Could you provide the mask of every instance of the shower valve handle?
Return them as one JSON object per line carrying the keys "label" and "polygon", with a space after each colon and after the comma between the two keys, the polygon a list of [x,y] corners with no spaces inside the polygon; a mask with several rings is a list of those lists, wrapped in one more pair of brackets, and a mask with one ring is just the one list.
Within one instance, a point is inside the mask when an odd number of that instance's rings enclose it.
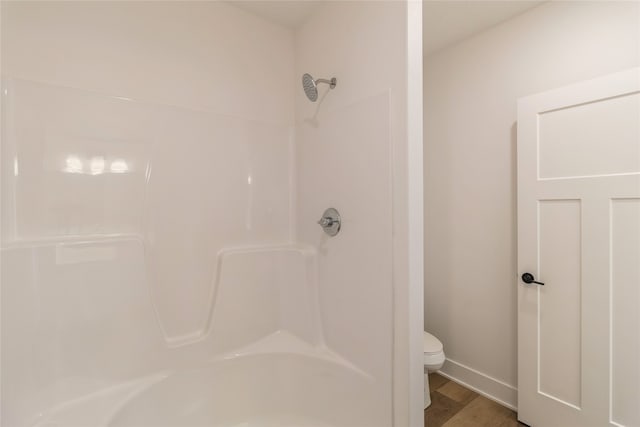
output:
{"label": "shower valve handle", "polygon": [[339,213],[336,209],[332,208],[328,208],[323,214],[321,218],[317,222],[322,228],[326,234],[330,236],[334,236],[340,231],[341,225],[341,218]]}
{"label": "shower valve handle", "polygon": [[334,221],[334,219],[330,217],[322,217],[317,223],[323,227],[330,227],[333,225]]}

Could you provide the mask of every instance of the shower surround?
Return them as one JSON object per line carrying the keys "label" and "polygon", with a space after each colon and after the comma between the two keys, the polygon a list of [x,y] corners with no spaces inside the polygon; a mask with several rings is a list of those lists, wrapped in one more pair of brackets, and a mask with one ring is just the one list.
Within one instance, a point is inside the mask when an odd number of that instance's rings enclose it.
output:
{"label": "shower surround", "polygon": [[[402,244],[402,224],[393,221],[404,184],[393,171],[402,165],[406,111],[393,103],[406,98],[406,69],[385,63],[406,63],[406,4],[323,2],[295,32],[223,3],[53,2],[6,2],[2,4],[2,425],[13,426],[390,426],[406,415],[406,407],[394,408],[394,390],[407,386],[397,369],[407,369],[406,346],[394,328],[404,305],[396,301],[401,294],[394,249]],[[299,81],[304,73],[338,76],[338,87],[318,86],[318,103],[308,102]],[[316,223],[327,207],[339,208],[343,226],[338,236],[328,237]],[[355,79],[370,66],[379,70],[375,76]],[[320,48],[326,40],[337,46],[329,52]],[[362,52],[357,61],[348,58],[357,47]],[[363,52],[360,37],[368,35],[367,47]],[[379,59],[379,52],[398,52]]]}

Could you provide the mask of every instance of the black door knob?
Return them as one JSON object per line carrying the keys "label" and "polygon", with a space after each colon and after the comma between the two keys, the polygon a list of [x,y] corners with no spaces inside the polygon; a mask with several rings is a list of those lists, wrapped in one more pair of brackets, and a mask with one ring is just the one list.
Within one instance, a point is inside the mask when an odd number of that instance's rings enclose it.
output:
{"label": "black door knob", "polygon": [[534,276],[532,274],[528,273],[524,273],[521,277],[523,282],[529,284],[533,283],[536,284],[540,285],[544,285],[544,283],[542,282],[536,281]]}

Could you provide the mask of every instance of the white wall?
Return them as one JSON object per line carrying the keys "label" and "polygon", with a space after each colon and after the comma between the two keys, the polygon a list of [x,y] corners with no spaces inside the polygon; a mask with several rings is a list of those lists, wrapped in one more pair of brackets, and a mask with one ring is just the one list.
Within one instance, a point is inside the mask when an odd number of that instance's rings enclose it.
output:
{"label": "white wall", "polygon": [[[15,159],[22,169],[20,175],[7,174],[5,195],[13,190],[15,197],[5,203],[5,218],[15,212],[14,224],[5,221],[5,239],[14,240],[126,234],[142,236],[148,245],[148,258],[157,305],[167,337],[176,338],[198,334],[206,320],[216,254],[223,247],[289,240],[289,160],[290,128],[293,118],[293,32],[221,2],[78,2],[3,2],[2,26],[3,78],[20,80],[6,83],[9,92],[5,100],[14,117],[5,133],[5,159]],[[128,163],[128,172],[119,175],[87,171],[95,159],[108,165],[120,158]],[[87,173],[65,174],[65,161],[83,162]]]}
{"label": "white wall", "polygon": [[290,125],[293,118],[293,87],[290,83],[293,75],[293,33],[289,30],[222,2],[81,2],[34,1],[30,2],[2,2],[2,69],[3,75],[141,100]]}
{"label": "white wall", "polygon": [[[409,316],[407,163],[408,141],[407,106],[407,5],[402,2],[345,2],[322,2],[307,22],[296,33],[296,83],[305,72],[320,78],[337,77],[337,87],[330,91],[326,85],[321,85],[318,103],[310,103],[300,88],[295,93],[296,106],[297,234],[299,240],[317,247],[319,252],[320,298],[327,342],[374,376],[376,383],[371,396],[377,401],[369,425],[409,425]],[[324,209],[332,206],[339,210],[344,222],[339,236],[327,239],[316,223]],[[392,393],[395,393],[395,406],[392,413]],[[394,338],[397,353],[393,355]],[[397,371],[392,372],[393,361]]]}
{"label": "white wall", "polygon": [[[403,426],[422,420],[419,382],[420,352],[409,352],[410,313],[421,317],[421,297],[410,301],[409,277],[407,15],[406,2],[343,2],[324,2],[295,36],[290,31],[220,2],[15,2],[2,4],[2,75],[8,79],[5,102],[18,116],[6,122],[20,124],[3,135],[3,194],[11,196],[3,213],[3,262],[15,261],[4,283],[28,283],[10,289],[37,289],[47,277],[24,277],[29,259],[51,261],[63,239],[81,263],[91,264],[70,288],[82,287],[84,277],[122,270],[103,265],[91,256],[131,260],[139,267],[135,277],[116,278],[125,290],[150,283],[166,336],[175,343],[198,336],[209,307],[215,256],[220,247],[293,240],[288,224],[295,221],[297,238],[318,248],[324,333],[330,346],[373,378],[368,425]],[[75,383],[74,347],[69,346],[15,397],[30,404],[29,396],[34,390],[49,394],[36,402],[43,407],[100,386]],[[44,343],[54,347],[64,335],[90,334],[95,325],[81,320],[100,301],[89,291],[85,298],[67,299],[58,295],[52,306],[68,303],[73,322],[61,315],[66,327]],[[337,76],[339,86],[320,103],[311,104],[303,95],[299,79],[304,71],[319,77]],[[316,223],[324,208],[333,205],[344,213],[344,230],[335,241],[327,241]],[[91,173],[92,158],[102,156],[109,165],[115,152],[137,167],[123,176]],[[92,346],[86,370],[108,383],[142,373],[100,371],[101,354]],[[15,335],[21,346],[10,355],[19,361],[22,349],[36,346],[40,322],[35,322],[36,334]],[[294,221],[289,217],[292,160],[299,161]],[[82,159],[82,172],[62,173],[69,154]],[[25,310],[9,312],[28,323],[37,308],[34,303]],[[295,157],[290,155],[290,127],[295,119],[297,136]],[[145,372],[154,369],[139,356],[136,367]],[[137,329],[124,337],[113,331],[113,340],[137,338]],[[109,327],[112,310],[96,320]],[[19,383],[25,369],[16,371],[11,387]],[[13,174],[13,159],[18,159],[21,172]],[[21,407],[13,420],[34,409]],[[33,301],[34,295],[19,294],[15,297]],[[33,359],[24,359],[23,369],[34,365]],[[115,294],[115,307],[127,301]],[[137,146],[130,153],[114,147]],[[71,384],[56,384],[59,379],[72,378]],[[414,114],[413,127],[421,125]]]}
{"label": "white wall", "polygon": [[518,284],[516,266],[516,100],[520,97],[640,65],[640,2],[549,2],[449,48],[437,52],[425,59],[424,77],[425,117],[425,328],[443,340],[448,362],[442,370],[511,405],[515,405],[516,367],[516,297]]}
{"label": "white wall", "polygon": [[[293,32],[221,2],[2,2],[2,173],[2,352],[3,424],[22,425],[26,416],[64,400],[156,371],[170,352],[167,345],[200,338],[209,317],[218,251],[225,247],[290,242],[290,153],[293,118]],[[159,332],[156,311],[163,330]]]}

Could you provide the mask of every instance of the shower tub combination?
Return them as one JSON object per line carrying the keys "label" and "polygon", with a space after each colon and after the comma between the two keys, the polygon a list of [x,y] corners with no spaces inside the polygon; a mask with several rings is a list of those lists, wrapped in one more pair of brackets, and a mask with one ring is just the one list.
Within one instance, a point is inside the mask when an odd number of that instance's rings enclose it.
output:
{"label": "shower tub combination", "polygon": [[[278,197],[264,198],[259,190],[279,194],[290,177],[287,166],[281,175],[268,175],[277,165],[252,162],[248,171],[229,166],[229,179],[219,184],[221,168],[208,168],[209,200],[198,187],[191,198],[165,184],[177,174],[164,166],[177,155],[166,147],[184,150],[184,141],[170,139],[189,131],[195,144],[226,127],[237,129],[243,125],[210,114],[148,104],[22,80],[4,81],[4,110],[10,118],[3,143],[3,159],[15,159],[19,174],[4,163],[3,191],[6,219],[2,257],[2,425],[43,427],[172,426],[388,426],[391,421],[390,225],[378,226],[387,236],[368,241],[369,248],[352,254],[352,246],[366,240],[367,229],[348,222],[376,205],[353,201],[340,201],[350,214],[341,230],[338,211],[328,209],[324,218],[318,200],[298,213],[309,219],[299,233],[301,243],[245,243],[233,247],[223,246],[217,236],[228,226],[268,233],[268,227],[258,222],[261,215],[274,220],[289,216]],[[322,128],[299,129],[300,136],[316,146],[297,160],[300,165],[312,163],[327,146],[316,143],[328,139],[337,145],[354,136],[356,141],[377,141],[384,151],[386,121],[363,134],[348,123],[357,115],[387,116],[388,97],[384,94],[325,116]],[[262,138],[217,140],[207,146],[213,159],[231,144],[245,146],[236,156],[249,154],[264,161],[285,159],[290,146],[284,129],[250,122],[246,126]],[[212,221],[217,233],[202,232],[200,220],[188,222],[191,218],[219,217],[220,192],[242,181],[244,214]],[[130,141],[132,134],[141,140],[128,153],[88,157],[79,145],[93,142],[100,153],[115,141]],[[154,142],[169,152],[158,153],[144,143],[149,120],[171,123],[174,128],[161,132],[167,140]],[[347,178],[350,165],[334,162],[334,183]],[[366,326],[378,325],[373,347],[366,346]],[[183,199],[180,206],[167,205],[167,194]],[[368,262],[386,256],[388,260],[372,267]],[[378,177],[380,189],[389,185],[384,175]],[[367,176],[355,185],[363,188],[372,177]],[[46,129],[43,140],[32,128]],[[91,135],[85,138],[70,138],[75,133]],[[359,308],[350,301],[368,301]],[[370,175],[386,169],[384,163]],[[175,249],[187,245],[193,252]],[[111,133],[106,143],[100,138]]]}
{"label": "shower tub combination", "polygon": [[[227,2],[51,2],[2,2],[2,115],[1,384],[0,423],[8,427],[185,427],[202,426],[391,427],[408,410],[402,393],[394,406],[394,391],[406,390],[407,356],[403,333],[394,337],[394,329],[405,325],[404,279],[394,285],[394,276],[404,265],[392,248],[404,246],[402,225],[392,234],[394,216],[405,219],[402,186],[394,181],[392,164],[403,164],[406,81],[405,54],[407,6],[404,2],[317,2],[315,12],[295,32],[246,12]],[[416,417],[421,418],[422,366],[416,358]],[[328,35],[341,40],[326,50]],[[390,57],[380,64],[380,51]]]}

